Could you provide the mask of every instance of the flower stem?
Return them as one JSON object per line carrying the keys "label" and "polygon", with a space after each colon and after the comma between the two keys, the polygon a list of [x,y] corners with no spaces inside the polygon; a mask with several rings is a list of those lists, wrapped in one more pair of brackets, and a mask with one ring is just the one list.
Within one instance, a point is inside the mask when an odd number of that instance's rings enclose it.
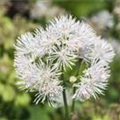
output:
{"label": "flower stem", "polygon": [[[66,93],[66,88],[65,90],[66,86],[65,79],[64,78],[64,74],[62,74],[61,77],[63,81],[63,87],[64,85],[63,94],[63,99],[65,112],[65,120],[69,120],[69,112],[67,100]],[[63,67],[62,66],[62,71],[64,71]]]}
{"label": "flower stem", "polygon": [[[79,65],[78,63],[79,69],[77,75],[78,77],[80,73],[81,75],[84,63],[84,61],[79,61]],[[71,115],[75,114],[74,113],[75,107],[75,99],[73,99],[72,102],[71,111]],[[73,96],[75,93],[76,89],[77,88],[73,87]]]}
{"label": "flower stem", "polygon": [[67,101],[65,88],[63,91],[63,98],[65,110],[65,120],[69,120],[69,113]]}
{"label": "flower stem", "polygon": [[[73,99],[72,102],[71,113],[73,113],[75,108],[75,99]],[[75,86],[73,89],[73,95],[75,92]]]}

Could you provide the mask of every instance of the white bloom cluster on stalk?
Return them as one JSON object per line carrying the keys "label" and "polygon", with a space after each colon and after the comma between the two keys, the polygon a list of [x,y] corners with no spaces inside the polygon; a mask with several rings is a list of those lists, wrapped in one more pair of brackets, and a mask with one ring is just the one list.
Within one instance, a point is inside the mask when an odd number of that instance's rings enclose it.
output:
{"label": "white bloom cluster on stalk", "polygon": [[30,33],[26,33],[20,37],[15,45],[16,52],[15,53],[15,61],[14,65],[18,74],[18,77],[23,80],[18,82],[22,89],[26,89],[30,91],[37,91],[35,102],[38,103],[39,101],[43,102],[47,100],[51,105],[60,101],[62,95],[63,89],[67,89],[67,87],[63,85],[63,81],[62,75],[68,68],[72,69],[76,64],[77,61],[82,60],[86,63],[87,68],[83,71],[83,75],[79,77],[77,75],[78,80],[75,80],[75,83],[72,83],[76,90],[74,96],[73,94],[73,99],[77,99],[83,101],[92,97],[96,98],[98,94],[103,94],[103,90],[107,87],[108,79],[110,75],[109,64],[112,60],[114,56],[114,52],[111,44],[102,39],[96,35],[92,28],[86,23],[77,21],[70,16],[60,16],[62,17],[56,18],[47,25],[46,29],[40,28],[36,30],[34,34]]}

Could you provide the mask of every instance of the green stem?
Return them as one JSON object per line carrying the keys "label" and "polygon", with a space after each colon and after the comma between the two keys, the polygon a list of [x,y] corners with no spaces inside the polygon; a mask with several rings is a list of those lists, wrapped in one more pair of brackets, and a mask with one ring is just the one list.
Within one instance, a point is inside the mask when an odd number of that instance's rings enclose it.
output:
{"label": "green stem", "polygon": [[[73,113],[75,108],[75,99],[73,99],[72,102],[71,113]],[[75,92],[75,86],[73,89],[73,95]]]}
{"label": "green stem", "polygon": [[84,65],[84,61],[82,61],[80,65],[80,67],[78,75],[80,74],[81,75],[82,74]]}
{"label": "green stem", "polygon": [[[63,98],[65,111],[65,120],[69,120],[69,112],[67,100],[66,93],[66,89],[65,91],[66,86],[65,79],[64,80],[64,75],[62,73],[61,77],[63,81],[63,87],[64,85],[63,94]],[[62,66],[62,71],[64,71],[63,67]]]}
{"label": "green stem", "polygon": [[[77,76],[80,76],[78,75],[82,73],[82,71],[84,63],[84,61],[80,61],[82,62],[78,61],[81,63],[79,65],[80,67],[78,71]],[[71,112],[71,116],[74,112],[75,106],[75,99],[73,99],[72,101]],[[73,87],[73,95],[75,93],[76,89],[77,88]]]}
{"label": "green stem", "polygon": [[67,101],[65,88],[63,91],[63,98],[65,110],[65,120],[69,120],[69,113]]}

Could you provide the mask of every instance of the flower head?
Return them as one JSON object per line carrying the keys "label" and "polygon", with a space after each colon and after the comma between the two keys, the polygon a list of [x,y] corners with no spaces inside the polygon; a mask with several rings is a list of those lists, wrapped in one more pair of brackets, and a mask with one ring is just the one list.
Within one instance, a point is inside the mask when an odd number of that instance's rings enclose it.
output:
{"label": "flower head", "polygon": [[109,72],[110,72],[108,67],[106,63],[101,62],[97,63],[86,70],[84,72],[83,70],[84,76],[80,77],[81,82],[75,85],[75,87],[77,87],[78,88],[76,92],[73,97],[74,98],[76,98],[82,101],[86,100],[87,99],[88,99],[93,96],[95,98],[96,98],[98,94],[103,94],[103,90],[107,87],[108,81],[109,75],[110,77]]}
{"label": "flower head", "polygon": [[[98,94],[103,94],[103,90],[106,88],[110,71],[109,70],[109,64],[112,60],[114,56],[114,52],[112,46],[107,41],[103,40],[95,34],[94,30],[86,23],[77,21],[70,16],[62,16],[56,19],[49,23],[46,29],[41,28],[37,29],[35,33],[27,33],[21,36],[17,41],[15,48],[16,49],[15,54],[15,61],[14,65],[18,74],[18,77],[23,80],[18,83],[22,89],[26,89],[30,91],[35,91],[37,92],[35,101],[37,104],[40,100],[42,102],[47,101],[53,105],[61,102],[62,91],[66,89],[70,86],[65,86],[63,80],[64,77],[62,77],[68,69],[66,68],[73,68],[73,66],[76,66],[78,61],[83,60],[87,64],[86,68],[83,72],[83,76],[79,77],[79,80],[77,79],[79,75],[74,77],[74,82],[71,82],[76,88],[75,94],[72,97],[83,101],[92,97],[96,98]],[[71,75],[69,75],[68,78],[69,79]],[[74,69],[77,70],[79,69]]]}
{"label": "flower head", "polygon": [[82,47],[81,52],[82,50],[82,55],[81,55],[84,60],[91,63],[94,62],[101,60],[107,62],[111,62],[115,54],[113,49],[112,45],[105,40],[100,38],[101,37],[97,37],[91,41],[87,44],[84,45],[84,47]]}

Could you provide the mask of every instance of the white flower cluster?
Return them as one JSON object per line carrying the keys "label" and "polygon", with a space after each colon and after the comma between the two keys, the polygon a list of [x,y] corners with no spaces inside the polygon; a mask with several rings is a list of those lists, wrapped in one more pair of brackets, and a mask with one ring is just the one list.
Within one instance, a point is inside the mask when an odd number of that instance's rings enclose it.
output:
{"label": "white flower cluster", "polygon": [[67,89],[67,87],[62,85],[63,80],[61,76],[68,67],[72,69],[74,65],[75,66],[77,61],[82,60],[86,63],[87,67],[83,72],[83,76],[77,78],[80,78],[73,83],[73,85],[76,89],[75,95],[74,93],[73,98],[77,99],[81,101],[88,99],[92,96],[96,98],[98,94],[103,94],[103,91],[106,87],[108,82],[108,78],[110,75],[109,64],[112,60],[114,56],[114,52],[112,47],[109,43],[97,36],[91,27],[86,23],[77,21],[70,16],[60,16],[62,17],[56,18],[47,25],[46,29],[40,28],[36,30],[34,34],[30,33],[26,33],[19,38],[15,46],[16,51],[15,54],[15,61],[14,65],[18,74],[18,77],[23,80],[17,83],[22,86],[22,89],[26,89],[30,91],[38,91],[35,101],[37,104],[40,100],[43,102],[47,100],[51,103],[56,103],[60,100],[62,95],[63,89]]}
{"label": "white flower cluster", "polygon": [[105,29],[106,27],[109,28],[113,27],[114,23],[114,19],[112,14],[110,14],[110,12],[106,10],[104,10],[95,15],[90,18],[92,19],[90,19],[93,24],[95,24],[95,26],[101,30]]}
{"label": "white flower cluster", "polygon": [[44,17],[47,19],[45,20],[49,20],[55,16],[60,15],[66,13],[65,10],[56,5],[52,5],[52,0],[48,0],[50,1],[39,1],[34,4],[32,4],[32,8],[30,10],[30,17],[34,19],[36,19]]}

